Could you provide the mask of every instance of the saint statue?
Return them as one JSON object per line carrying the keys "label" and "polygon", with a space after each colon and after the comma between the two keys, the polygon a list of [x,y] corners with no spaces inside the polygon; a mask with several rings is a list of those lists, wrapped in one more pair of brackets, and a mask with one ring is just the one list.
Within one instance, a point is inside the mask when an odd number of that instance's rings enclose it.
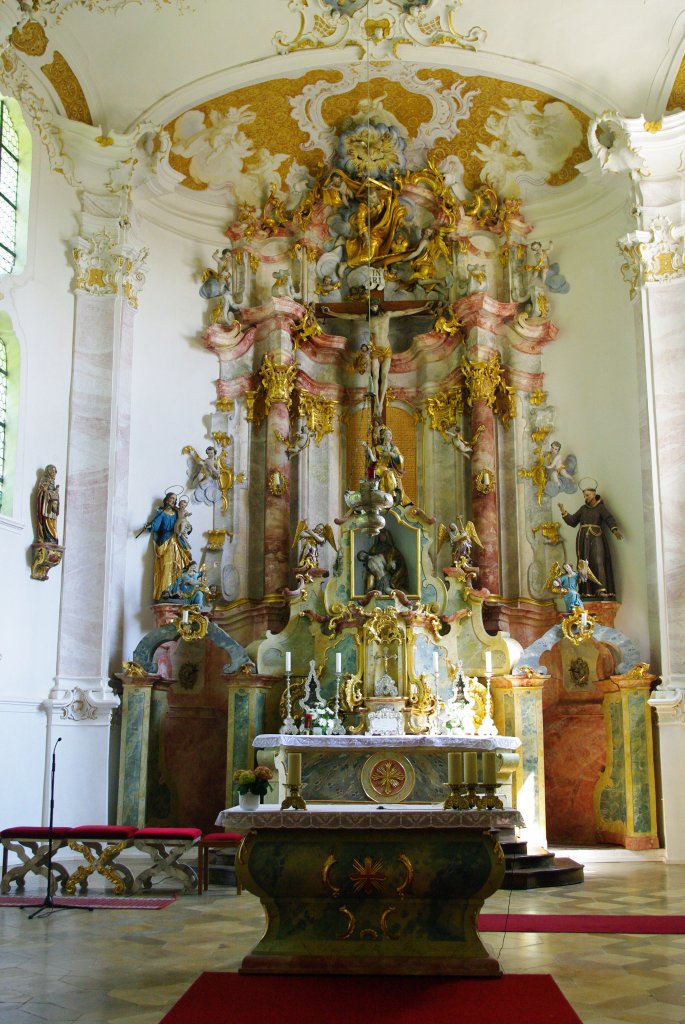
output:
{"label": "saint statue", "polygon": [[363,585],[364,593],[368,593],[373,590],[379,591],[383,594],[388,594],[393,590],[399,590],[407,592],[409,588],[409,580],[407,566],[403,555],[395,545],[390,531],[386,528],[381,530],[368,550],[359,552],[357,557],[363,566]]}
{"label": "saint statue", "polygon": [[55,482],[57,469],[54,465],[48,464],[37,486],[35,498],[36,524],[36,538],[38,542],[59,545],[57,530],[57,518],[60,508],[59,486]]}
{"label": "saint statue", "polygon": [[191,562],[191,556],[183,536],[179,537],[176,528],[179,516],[176,495],[172,492],[165,495],[162,505],[158,507],[154,515],[137,535],[149,530],[152,539],[155,556],[153,587],[153,600],[158,601],[168,593]]}
{"label": "saint statue", "polygon": [[412,501],[404,491],[402,481],[404,473],[404,458],[396,444],[394,443],[391,429],[386,426],[378,426],[374,431],[374,442],[371,446],[366,442],[362,442],[365,452],[367,471],[370,478],[378,480],[379,489],[394,496],[394,504],[411,505]]}
{"label": "saint statue", "polygon": [[579,593],[585,597],[604,599],[615,597],[615,587],[610,554],[606,539],[605,526],[618,540],[623,539],[615,519],[596,490],[596,484],[593,480],[583,488],[584,504],[574,513],[568,513],[562,503],[558,504],[563,520],[567,525],[578,528],[576,539],[576,550],[578,563],[586,562],[589,570],[585,578],[580,580]]}

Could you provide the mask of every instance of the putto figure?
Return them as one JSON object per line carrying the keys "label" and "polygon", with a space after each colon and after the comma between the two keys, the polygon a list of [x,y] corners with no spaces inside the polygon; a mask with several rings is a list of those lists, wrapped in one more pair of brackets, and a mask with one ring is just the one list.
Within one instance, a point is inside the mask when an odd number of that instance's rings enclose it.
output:
{"label": "putto figure", "polygon": [[579,593],[584,597],[603,599],[615,597],[615,586],[611,558],[606,538],[605,527],[619,540],[623,539],[616,521],[597,492],[596,481],[587,479],[580,482],[585,502],[575,513],[568,513],[562,503],[558,504],[563,520],[567,525],[578,528],[576,540],[576,551],[579,567],[582,562],[586,563],[587,569],[585,578],[581,578],[579,585]]}
{"label": "putto figure", "polygon": [[57,530],[57,519],[60,509],[59,485],[55,483],[57,471],[55,465],[49,464],[45,469],[36,489],[35,501],[36,523],[36,538],[38,542],[59,545]]}

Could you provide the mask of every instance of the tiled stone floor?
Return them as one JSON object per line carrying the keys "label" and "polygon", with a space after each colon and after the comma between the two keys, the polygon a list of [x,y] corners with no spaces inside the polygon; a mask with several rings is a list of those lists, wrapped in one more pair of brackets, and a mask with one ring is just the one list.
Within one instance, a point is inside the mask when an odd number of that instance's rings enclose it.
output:
{"label": "tiled stone floor", "polygon": [[[26,911],[0,907],[0,1024],[37,1024],[41,1022],[78,1022],[84,1024],[155,1024],[203,970],[233,971],[262,934],[263,916],[258,900],[247,893],[238,898],[233,889],[211,888],[207,895],[181,897],[168,909],[144,911],[63,911],[28,922]],[[484,937],[507,973],[551,973],[585,1024],[685,1024],[685,936],[590,935],[490,933]],[[511,913],[685,914],[685,867],[635,859],[609,863],[586,861],[585,884],[563,888],[510,893]],[[506,912],[510,894],[501,891],[486,903],[487,912]],[[297,1018],[282,1007],[282,1024],[297,1024]]]}

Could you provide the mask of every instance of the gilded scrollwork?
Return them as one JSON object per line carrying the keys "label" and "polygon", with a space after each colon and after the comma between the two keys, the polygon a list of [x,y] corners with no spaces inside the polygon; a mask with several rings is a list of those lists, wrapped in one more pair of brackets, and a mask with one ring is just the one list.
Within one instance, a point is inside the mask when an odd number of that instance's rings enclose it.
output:
{"label": "gilded scrollwork", "polygon": [[464,359],[461,365],[464,381],[464,391],[466,404],[471,408],[478,401],[484,401],[501,420],[505,429],[516,414],[515,390],[507,384],[504,369],[500,361],[499,353],[494,352],[489,360],[483,361]]}
{"label": "gilded scrollwork", "polygon": [[260,371],[260,376],[265,398],[265,408],[268,415],[272,404],[280,402],[290,408],[292,404],[292,395],[298,372],[298,367],[296,363],[287,364],[276,363],[270,354],[265,353]]}

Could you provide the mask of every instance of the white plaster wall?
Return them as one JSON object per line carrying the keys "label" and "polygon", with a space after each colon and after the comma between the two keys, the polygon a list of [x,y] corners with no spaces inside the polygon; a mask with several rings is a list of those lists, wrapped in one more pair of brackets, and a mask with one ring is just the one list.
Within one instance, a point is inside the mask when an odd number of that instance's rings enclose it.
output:
{"label": "white plaster wall", "polygon": [[46,716],[39,706],[50,690],[55,676],[61,568],[53,569],[45,583],[30,579],[32,525],[31,498],[38,471],[51,462],[57,466],[62,498],[59,534],[63,538],[64,522],[68,412],[72,342],[73,302],[71,291],[70,239],[75,235],[77,198],[62,176],[52,173],[40,143],[34,135],[27,260],[21,274],[0,278],[1,305],[10,318],[21,348],[21,389],[13,508],[0,521],[0,562],[3,582],[0,621],[0,773],[5,783],[0,788],[0,826],[40,822],[43,799]]}
{"label": "white plaster wall", "polygon": [[[135,540],[135,534],[145,523],[168,487],[187,484],[187,458],[180,450],[189,443],[202,454],[208,443],[207,431],[216,393],[214,383],[220,370],[217,358],[199,343],[208,304],[198,295],[202,270],[211,264],[212,247],[177,236],[148,221],[141,222],[138,233],[149,252],[145,286],[141,294],[134,329],[130,472],[129,477],[129,536],[126,555],[125,616],[123,652],[112,652],[112,670],[120,668],[120,653],[128,660],[142,635],[155,626],[151,610],[153,558],[149,533]],[[213,525],[211,507],[192,503],[192,555],[199,560],[206,540],[202,533]],[[236,473],[246,467],[236,465]]]}
{"label": "white plaster wall", "polygon": [[[629,212],[619,193],[615,212],[566,234],[547,235],[544,221],[535,224],[535,237],[554,239],[553,259],[572,286],[568,295],[552,295],[552,317],[560,329],[559,337],[544,350],[543,367],[549,403],[555,407],[557,430],[547,438],[563,441],[563,454],[574,453],[578,460],[577,478],[592,477],[598,481],[598,490],[616,519],[624,541],[608,537],[620,605],[615,626],[637,643],[646,662],[650,660],[647,620],[645,544],[640,456],[639,393],[635,322],[628,289],[620,274],[621,260],[615,241],[630,229]],[[574,511],[583,503],[581,492],[553,499],[555,519],[560,520],[556,502],[561,501],[569,511]],[[561,531],[568,556],[574,557],[576,531],[562,523]]]}

